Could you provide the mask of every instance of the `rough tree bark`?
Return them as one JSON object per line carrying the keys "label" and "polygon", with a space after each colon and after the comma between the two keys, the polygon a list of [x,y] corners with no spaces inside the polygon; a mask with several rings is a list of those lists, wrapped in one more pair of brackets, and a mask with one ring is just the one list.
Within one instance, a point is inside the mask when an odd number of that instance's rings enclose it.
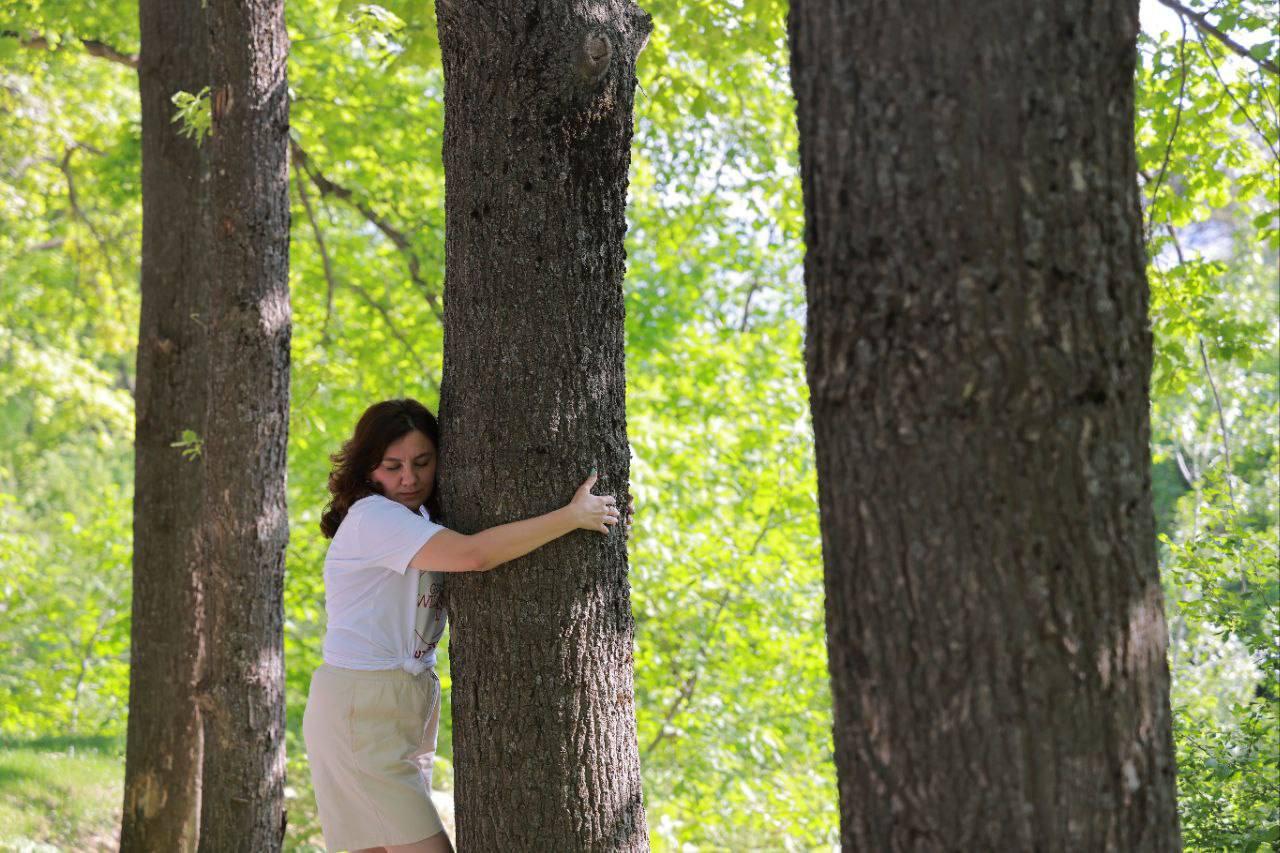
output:
{"label": "rough tree bark", "polygon": [[790,19],[793,83],[798,100],[807,243],[808,371],[816,439],[843,845],[849,850],[1172,850],[1179,847],[1166,649],[1150,490],[1148,388],[1152,348],[1132,131],[1138,0],[949,3],[873,1],[854,4],[795,0]]}
{"label": "rough tree bark", "polygon": [[204,437],[208,342],[204,320],[208,300],[210,224],[205,151],[193,139],[182,138],[171,118],[175,91],[198,92],[208,81],[207,31],[199,0],[142,0],[139,5],[141,48],[138,70],[141,102],[143,214],[140,323],[137,355],[133,580],[129,712],[121,850],[195,850],[199,832],[203,731],[196,699],[203,618],[198,531],[205,522],[202,460],[185,458],[181,448],[171,446],[186,429]]}
{"label": "rough tree bark", "polygon": [[279,850],[284,832],[283,790],[284,772],[283,564],[287,539],[286,474],[291,316],[288,287],[289,249],[287,39],[281,0],[206,0],[209,18],[212,135],[208,141],[215,259],[208,272],[212,280],[209,311],[211,369],[205,446],[206,482],[206,653],[201,696],[204,727],[203,808],[200,844],[201,850]]}
{"label": "rough tree bark", "polygon": [[[465,533],[563,506],[594,464],[601,474],[596,491],[628,504],[629,450],[626,432],[623,327],[624,234],[636,59],[651,29],[648,16],[626,0],[608,0],[590,8],[563,0],[507,2],[498,10],[470,1],[437,6],[445,79],[446,289],[440,489],[450,526]],[[450,578],[451,654],[459,850],[647,850],[633,700],[632,630],[624,530],[615,528],[608,537],[580,530],[494,572]]]}

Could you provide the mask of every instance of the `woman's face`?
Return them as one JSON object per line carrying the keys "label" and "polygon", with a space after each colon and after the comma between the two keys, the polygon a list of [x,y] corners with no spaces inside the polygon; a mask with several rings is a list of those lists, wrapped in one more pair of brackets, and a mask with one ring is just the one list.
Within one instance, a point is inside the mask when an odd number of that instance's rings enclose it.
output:
{"label": "woman's face", "polygon": [[425,502],[432,492],[436,467],[436,449],[429,437],[419,430],[413,430],[388,446],[381,461],[371,473],[372,480],[381,487],[384,495],[415,511]]}

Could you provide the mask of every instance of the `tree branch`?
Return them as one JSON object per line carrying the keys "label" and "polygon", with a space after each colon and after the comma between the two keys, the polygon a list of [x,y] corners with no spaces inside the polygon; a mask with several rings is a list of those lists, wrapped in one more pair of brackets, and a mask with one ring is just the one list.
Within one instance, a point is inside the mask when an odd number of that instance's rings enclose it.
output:
{"label": "tree branch", "polygon": [[[306,188],[306,183],[301,176],[302,169],[299,160],[294,160],[299,194],[320,253],[327,285],[326,315],[322,332],[322,340],[326,339],[332,315],[337,281],[320,225],[315,216]],[[433,374],[419,356],[412,344],[395,323],[388,309],[361,287],[353,282],[347,282],[347,286],[367,304],[379,313],[389,331],[414,361],[423,377],[438,394],[439,388]]]}
{"label": "tree branch", "polygon": [[[308,156],[298,143],[291,138],[290,145],[295,159],[322,195],[334,195],[356,208],[361,215],[389,239],[405,257],[411,279],[422,292],[434,314],[443,322],[443,309],[439,297],[424,280],[421,273],[421,263],[407,236],[376,213],[365,203],[357,199],[352,191],[333,182],[321,173],[311,168]],[[99,40],[91,39],[77,39],[87,53],[135,69],[139,66],[139,55],[125,53]],[[57,50],[61,47],[53,45],[44,37],[33,36],[24,38],[17,31],[5,30],[0,32],[0,37],[17,38],[22,46],[33,49]]]}
{"label": "tree branch", "polygon": [[[1197,330],[1196,334],[1203,367],[1216,405],[1222,437],[1222,442],[1225,458],[1224,480],[1227,486],[1229,499],[1233,512],[1239,513],[1231,480],[1232,476],[1232,464],[1229,443],[1229,433],[1219,393],[1210,366],[1203,337]],[[1173,225],[1167,223],[1165,227],[1170,237],[1180,264],[1185,264],[1185,258]]]}
{"label": "tree branch", "polygon": [[[99,40],[75,38],[87,53],[136,70],[139,64],[139,58],[137,54],[130,54],[119,50]],[[5,30],[0,32],[0,37],[17,38],[21,46],[31,49],[54,51],[61,49],[61,45],[52,45],[47,38],[39,36],[24,37],[16,31]]]}
{"label": "tree branch", "polygon": [[324,240],[322,231],[315,217],[301,169],[295,159],[294,164],[295,178],[300,198],[308,220],[311,226],[321,258],[327,288],[325,317],[321,332],[321,343],[327,341],[332,317],[336,287],[331,260]]}
{"label": "tree branch", "polygon": [[409,341],[401,332],[386,307],[372,297],[360,286],[352,282],[347,282],[348,286],[370,306],[376,310],[382,317],[388,329],[415,362],[424,379],[438,395],[439,391],[439,385],[432,373],[418,355]]}
{"label": "tree branch", "polygon": [[72,144],[66,150],[62,159],[57,162],[57,166],[64,176],[67,184],[68,203],[75,217],[79,219],[86,227],[97,243],[101,252],[104,263],[109,273],[114,277],[115,267],[107,240],[97,228],[80,206],[72,169],[70,162],[75,151],[84,146],[77,144]]}
{"label": "tree branch", "polygon": [[1197,32],[1197,36],[1206,57],[1209,61],[1215,76],[1221,85],[1224,93],[1240,111],[1247,121],[1271,152],[1274,159],[1280,159],[1280,152],[1271,143],[1263,129],[1255,122],[1249,110],[1236,98],[1229,85],[1222,75],[1217,63],[1209,46],[1202,33]]}
{"label": "tree branch", "polygon": [[1183,480],[1185,486],[1189,489],[1194,489],[1199,475],[1193,470],[1182,451],[1181,447],[1175,444],[1174,449],[1174,453],[1178,471]]}
{"label": "tree branch", "polygon": [[78,734],[78,727],[81,696],[85,679],[92,660],[92,652],[99,636],[108,623],[115,617],[117,611],[114,608],[118,600],[113,597],[109,602],[110,606],[103,611],[95,629],[84,645],[78,656],[79,662],[79,667],[71,702],[72,708],[72,714],[70,724],[70,734]]}
{"label": "tree branch", "polygon": [[443,312],[438,295],[432,290],[421,275],[421,263],[407,235],[393,226],[369,207],[367,203],[358,199],[351,190],[332,181],[312,166],[307,154],[297,141],[291,138],[290,143],[295,161],[311,180],[322,196],[332,195],[348,203],[390,240],[405,257],[411,279],[422,292],[428,304],[439,320],[443,321]]}
{"label": "tree branch", "polygon": [[[668,735],[668,725],[691,698],[697,683],[701,670],[695,668],[686,678],[664,717],[654,737],[643,752],[642,760],[646,760],[654,750]],[[732,596],[732,590],[726,590],[719,600],[716,612],[695,656],[700,664],[705,655],[722,611]]]}
{"label": "tree branch", "polygon": [[1183,109],[1183,101],[1185,93],[1187,77],[1186,46],[1186,21],[1182,20],[1182,35],[1179,44],[1179,59],[1181,70],[1181,79],[1174,122],[1167,142],[1162,163],[1151,196],[1149,204],[1149,213],[1145,229],[1146,241],[1150,241],[1159,191],[1163,183],[1170,160],[1171,154],[1179,128]]}
{"label": "tree branch", "polygon": [[1158,0],[1161,4],[1174,11],[1185,21],[1189,21],[1201,32],[1212,36],[1238,55],[1253,62],[1260,68],[1274,75],[1280,76],[1280,67],[1266,59],[1257,57],[1250,53],[1248,49],[1232,39],[1224,32],[1208,21],[1206,16],[1191,9],[1176,0]]}
{"label": "tree branch", "polygon": [[751,301],[758,289],[760,281],[759,276],[753,276],[751,283],[744,301],[743,311],[738,330],[741,333],[745,333],[748,329],[751,305]]}
{"label": "tree branch", "polygon": [[[675,699],[669,707],[657,732],[642,754],[642,760],[646,760],[653,751],[668,735],[668,725],[692,697],[701,671],[695,668],[685,679]],[[704,660],[722,612],[736,590],[731,589],[725,591],[719,599],[716,610],[695,654],[696,666]],[[763,523],[753,543],[747,552],[746,557],[754,556],[772,524],[773,517],[777,507],[776,502],[769,510]]]}

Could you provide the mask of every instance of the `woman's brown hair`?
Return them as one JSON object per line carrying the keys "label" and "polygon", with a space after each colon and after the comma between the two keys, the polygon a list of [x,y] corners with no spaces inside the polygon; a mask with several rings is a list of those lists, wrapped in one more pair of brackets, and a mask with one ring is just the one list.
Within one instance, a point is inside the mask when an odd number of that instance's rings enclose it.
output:
{"label": "woman's brown hair", "polygon": [[[440,439],[438,420],[425,406],[413,399],[393,399],[374,404],[364,412],[357,423],[353,437],[344,443],[340,451],[330,456],[334,466],[328,478],[328,488],[332,496],[321,518],[320,526],[325,538],[332,538],[352,505],[363,497],[383,492],[368,476],[381,461],[388,446],[414,430],[422,431],[432,441],[439,459]],[[443,513],[439,502],[438,467],[436,483],[425,503],[433,521],[443,524]]]}

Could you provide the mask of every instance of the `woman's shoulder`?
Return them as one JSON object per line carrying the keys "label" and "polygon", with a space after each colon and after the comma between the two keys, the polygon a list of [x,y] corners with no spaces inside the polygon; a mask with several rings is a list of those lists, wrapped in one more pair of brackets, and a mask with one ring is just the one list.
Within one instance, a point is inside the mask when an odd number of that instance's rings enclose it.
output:
{"label": "woman's shoulder", "polygon": [[426,524],[431,523],[429,517],[385,496],[375,494],[364,497],[352,504],[344,523],[350,522],[350,528],[354,531],[365,531],[360,534],[361,538],[385,536],[395,531],[408,531],[415,530]]}
{"label": "woman's shoulder", "polygon": [[330,543],[327,555],[328,561],[340,561],[350,558],[357,558],[389,537],[394,537],[417,517],[412,511],[395,501],[378,494],[372,494],[353,502]]}
{"label": "woman's shoulder", "polygon": [[397,509],[407,511],[402,505],[382,495],[372,494],[361,498],[352,503],[342,520],[333,538],[334,542],[351,540],[362,526],[362,521],[366,518],[372,518],[374,526],[381,520],[396,518],[399,514]]}
{"label": "woman's shoulder", "polygon": [[406,514],[410,516],[417,516],[414,512],[398,502],[379,494],[371,494],[356,501],[352,504],[348,512],[348,517],[370,514],[382,516],[401,516]]}

